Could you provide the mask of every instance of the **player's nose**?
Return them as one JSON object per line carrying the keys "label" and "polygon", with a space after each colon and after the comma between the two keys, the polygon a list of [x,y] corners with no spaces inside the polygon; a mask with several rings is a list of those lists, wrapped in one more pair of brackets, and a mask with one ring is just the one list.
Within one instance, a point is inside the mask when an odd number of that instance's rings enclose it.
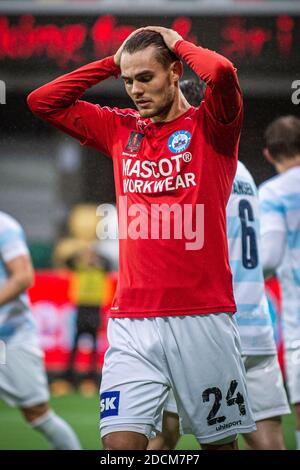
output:
{"label": "player's nose", "polygon": [[142,84],[136,81],[133,81],[132,88],[132,94],[136,96],[141,96],[144,92],[144,90]]}

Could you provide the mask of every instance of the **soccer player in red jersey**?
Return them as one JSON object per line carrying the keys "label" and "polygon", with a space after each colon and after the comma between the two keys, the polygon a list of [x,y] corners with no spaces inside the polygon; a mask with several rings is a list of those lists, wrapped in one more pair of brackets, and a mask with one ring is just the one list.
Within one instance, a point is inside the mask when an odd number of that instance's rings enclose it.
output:
{"label": "soccer player in red jersey", "polygon": [[[101,434],[105,449],[146,449],[149,438],[156,430],[169,389],[173,389],[184,432],[195,434],[203,449],[237,449],[236,434],[254,431],[255,425],[248,401],[238,335],[233,315],[236,310],[233,294],[226,235],[226,207],[236,169],[243,109],[241,94],[235,69],[227,59],[216,53],[185,41],[174,31],[160,27],[146,27],[137,31],[128,38],[114,56],[88,64],[45,85],[28,95],[28,103],[33,112],[86,145],[94,147],[113,159],[117,203],[119,216],[120,262],[119,278],[108,327],[109,348],[105,357],[101,387]],[[80,100],[81,95],[90,87],[111,76],[117,76],[120,72],[127,92],[138,110],[103,107]],[[180,91],[179,82],[182,72],[182,59],[207,83],[205,98],[199,109],[190,106]]]}

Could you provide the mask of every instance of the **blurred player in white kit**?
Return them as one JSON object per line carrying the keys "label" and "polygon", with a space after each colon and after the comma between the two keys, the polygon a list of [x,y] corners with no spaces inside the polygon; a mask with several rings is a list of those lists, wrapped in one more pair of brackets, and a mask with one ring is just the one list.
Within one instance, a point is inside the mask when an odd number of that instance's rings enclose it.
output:
{"label": "blurred player in white kit", "polygon": [[265,134],[265,145],[264,154],[266,158],[275,168],[279,174],[262,184],[259,190],[259,196],[261,205],[262,259],[264,269],[266,276],[276,273],[280,283],[282,299],[282,321],[287,381],[290,403],[295,405],[297,424],[296,435],[297,447],[300,451],[300,188],[300,119],[294,116],[284,116],[273,121],[267,128]]}
{"label": "blurred player in white kit", "polygon": [[[33,269],[23,230],[17,221],[7,214],[0,211],[0,337],[1,343],[4,347],[4,361],[0,361],[0,397],[10,405],[18,407],[26,420],[32,428],[40,432],[54,449],[61,450],[78,450],[82,448],[72,428],[50,408],[48,403],[49,397],[48,384],[43,362],[43,354],[38,343],[37,333],[25,290],[33,283]],[[18,448],[20,443],[15,442]]]}

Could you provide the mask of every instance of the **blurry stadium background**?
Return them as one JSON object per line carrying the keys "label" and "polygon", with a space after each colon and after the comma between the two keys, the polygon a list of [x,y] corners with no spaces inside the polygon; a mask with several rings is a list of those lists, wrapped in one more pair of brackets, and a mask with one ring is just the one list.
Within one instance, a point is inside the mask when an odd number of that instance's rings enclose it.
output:
{"label": "blurry stadium background", "polygon": [[[97,390],[85,382],[91,351],[91,342],[88,336],[81,337],[75,364],[76,373],[84,387],[68,388],[64,378],[74,338],[77,307],[81,297],[101,303],[101,323],[98,335],[98,365],[100,370],[106,346],[105,331],[109,304],[116,282],[117,252],[116,242],[98,241],[94,235],[100,218],[95,215],[98,204],[114,203],[114,186],[111,160],[86,148],[34,117],[26,106],[26,94],[40,85],[85,63],[113,54],[129,33],[142,25],[155,24],[174,28],[187,40],[222,53],[235,63],[244,95],[245,117],[240,146],[240,158],[249,168],[258,184],[273,175],[273,168],[262,159],[263,130],[270,121],[283,114],[299,114],[300,107],[292,103],[293,82],[300,80],[300,1],[192,0],[106,0],[98,1],[70,0],[0,1],[0,110],[1,116],[0,209],[14,216],[24,226],[36,270],[36,281],[30,293],[34,314],[37,320],[53,395],[52,406],[73,425],[86,449],[99,449]],[[24,424],[18,412],[0,402],[0,449],[42,449],[48,447],[43,440]],[[87,100],[104,105],[127,107],[131,105],[125,94],[121,81],[110,79],[86,93]],[[81,284],[79,273],[86,248],[93,246],[98,257],[106,262],[101,280]],[[267,288],[282,367],[282,348],[280,332],[280,292],[274,279]],[[283,419],[287,448],[295,448],[293,433],[294,416]],[[187,435],[179,442],[179,448],[191,449],[199,447],[194,439]]]}

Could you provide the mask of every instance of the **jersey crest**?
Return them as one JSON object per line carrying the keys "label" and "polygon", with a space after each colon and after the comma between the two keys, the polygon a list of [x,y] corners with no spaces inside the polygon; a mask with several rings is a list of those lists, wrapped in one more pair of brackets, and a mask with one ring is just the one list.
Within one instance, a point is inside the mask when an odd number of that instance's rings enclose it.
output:
{"label": "jersey crest", "polygon": [[142,139],[143,139],[144,135],[143,133],[131,131],[127,144],[125,148],[126,151],[129,152],[133,153],[137,153],[140,147]]}

